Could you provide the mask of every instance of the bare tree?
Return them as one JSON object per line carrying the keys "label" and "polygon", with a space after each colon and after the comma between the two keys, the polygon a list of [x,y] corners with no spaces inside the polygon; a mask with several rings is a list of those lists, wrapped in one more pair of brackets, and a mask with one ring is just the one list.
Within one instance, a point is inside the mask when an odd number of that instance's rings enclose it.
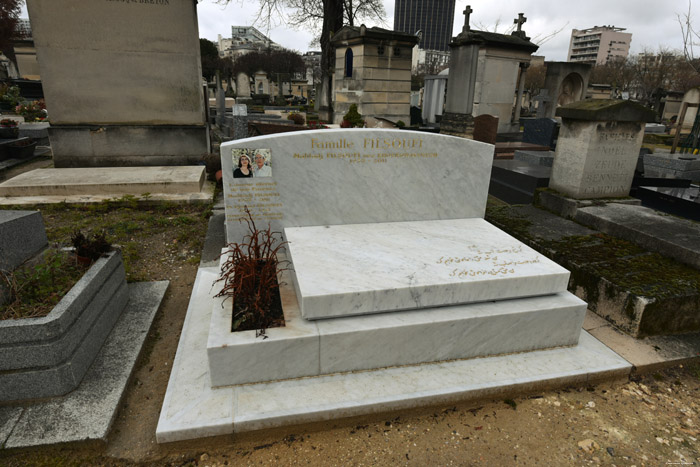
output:
{"label": "bare tree", "polygon": [[22,0],[0,0],[0,51],[3,51],[9,47],[12,39],[16,38],[17,32],[16,30],[21,9],[21,5],[25,2]]}
{"label": "bare tree", "polygon": [[677,19],[680,25],[683,43],[683,52],[686,60],[696,73],[700,73],[700,62],[695,53],[695,47],[700,45],[700,32],[693,26],[692,9],[692,1],[688,0],[688,11],[685,13],[677,13]]}

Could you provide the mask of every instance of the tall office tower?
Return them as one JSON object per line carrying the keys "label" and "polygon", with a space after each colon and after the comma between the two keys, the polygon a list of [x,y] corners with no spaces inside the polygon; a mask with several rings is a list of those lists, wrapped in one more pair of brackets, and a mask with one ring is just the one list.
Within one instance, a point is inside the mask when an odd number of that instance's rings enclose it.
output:
{"label": "tall office tower", "polygon": [[455,0],[395,0],[394,30],[414,34],[418,31],[422,31],[422,37],[419,46],[422,49],[449,51],[448,45],[452,36],[455,6]]}

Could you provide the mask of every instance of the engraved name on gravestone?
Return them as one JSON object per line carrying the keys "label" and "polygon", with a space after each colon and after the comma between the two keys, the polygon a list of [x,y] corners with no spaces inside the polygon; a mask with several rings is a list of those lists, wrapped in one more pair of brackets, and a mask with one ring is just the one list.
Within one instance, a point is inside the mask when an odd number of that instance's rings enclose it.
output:
{"label": "engraved name on gravestone", "polygon": [[[287,227],[483,217],[485,207],[492,160],[492,146],[465,139],[419,132],[375,129],[355,129],[351,130],[320,130],[281,134],[251,138],[224,143],[221,147],[226,212],[227,238],[229,242],[241,241],[248,228],[241,221],[246,206],[250,210],[259,228],[266,228],[268,223],[278,232]],[[248,162],[252,165],[252,171],[243,168]],[[234,178],[234,169],[240,170]]]}
{"label": "engraved name on gravestone", "polygon": [[632,182],[644,131],[644,122],[653,119],[653,112],[637,104],[627,101],[603,100],[587,100],[561,107],[556,111],[563,121],[552,169],[549,187],[570,196],[581,199],[628,196]]}

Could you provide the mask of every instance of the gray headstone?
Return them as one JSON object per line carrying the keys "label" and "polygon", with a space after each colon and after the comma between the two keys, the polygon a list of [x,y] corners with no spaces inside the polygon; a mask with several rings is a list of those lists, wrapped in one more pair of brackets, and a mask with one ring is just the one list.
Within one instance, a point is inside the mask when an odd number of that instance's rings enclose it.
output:
{"label": "gray headstone", "polygon": [[242,104],[234,104],[232,110],[233,119],[232,134],[233,139],[240,139],[248,137],[248,121],[247,106]]}
{"label": "gray headstone", "polygon": [[549,118],[523,119],[524,132],[523,133],[523,142],[554,148],[559,129],[559,124],[555,119]]}
{"label": "gray headstone", "polygon": [[44,249],[48,244],[46,233],[41,213],[37,211],[15,211],[1,210],[0,215],[0,270],[12,271],[18,266]]}

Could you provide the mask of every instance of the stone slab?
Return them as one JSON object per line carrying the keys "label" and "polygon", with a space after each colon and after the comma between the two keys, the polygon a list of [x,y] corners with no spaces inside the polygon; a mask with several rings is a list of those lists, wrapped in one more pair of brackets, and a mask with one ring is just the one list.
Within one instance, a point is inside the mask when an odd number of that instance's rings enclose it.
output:
{"label": "stone slab", "polygon": [[514,154],[514,160],[525,162],[536,165],[547,167],[552,167],[555,153],[552,151],[533,151],[517,150]]}
{"label": "stone slab", "polygon": [[[107,436],[137,359],[141,351],[152,322],[168,287],[169,281],[130,284],[130,301],[80,385],[76,390],[67,395],[20,407],[7,406],[0,409],[0,444],[4,433],[9,433],[3,448],[17,448],[89,440],[106,440]],[[17,417],[17,410],[22,411],[21,416]],[[11,425],[11,429],[4,428]]]}
{"label": "stone slab", "polygon": [[515,394],[627,376],[632,366],[587,333],[582,331],[578,346],[493,357],[409,366],[348,374],[340,374],[214,389],[209,384],[209,370],[207,365],[206,338],[215,301],[211,297],[211,285],[217,276],[217,268],[199,269],[156,431],[156,440],[161,443],[339,418],[442,403],[500,396],[511,397]]}
{"label": "stone slab", "polygon": [[[0,206],[56,204],[60,203],[75,204],[83,204],[100,203],[109,201],[114,202],[126,195],[120,194],[105,194],[103,195],[70,195],[36,196],[0,197]],[[200,203],[210,203],[213,199],[215,191],[215,184],[212,182],[205,182],[202,191],[193,193],[188,192],[171,194],[165,193],[145,194],[131,195],[136,202],[146,204],[163,201],[177,203],[195,204]]]}
{"label": "stone slab", "polygon": [[402,310],[551,294],[566,290],[569,275],[568,271],[482,219],[475,218],[447,220],[286,228],[287,249],[293,266],[294,282],[303,318],[316,319]]}
{"label": "stone slab", "polygon": [[510,204],[531,204],[534,200],[535,191],[539,188],[547,188],[551,172],[551,168],[518,160],[495,160],[493,164],[489,189],[489,194]]}
{"label": "stone slab", "polygon": [[24,262],[37,254],[48,246],[48,242],[42,216],[39,211],[18,211],[0,210],[0,270],[11,271]]}
{"label": "stone slab", "polygon": [[575,216],[575,220],[583,224],[612,235],[629,240],[646,248],[700,269],[700,225],[695,222],[663,214],[643,206],[635,206],[614,203],[603,206],[592,206],[578,209]]}
{"label": "stone slab", "polygon": [[[584,302],[567,292],[537,297],[431,308],[418,310],[311,321],[302,319],[289,272],[285,270],[279,278],[281,299],[285,318],[285,327],[267,329],[265,337],[256,337],[256,331],[231,332],[231,302],[217,299],[212,311],[207,344],[208,362],[212,387],[250,383],[446,360],[486,356],[562,346],[574,346],[578,341],[586,306]],[[503,338],[505,329],[509,338]]]}
{"label": "stone slab", "polygon": [[[242,139],[222,144],[221,149],[227,219],[227,238],[229,242],[239,242],[248,231],[240,221],[245,205],[250,208],[260,228],[270,223],[274,232],[289,227],[483,217],[494,146],[465,139],[422,132],[380,129],[341,129],[304,131]],[[242,149],[252,152],[263,148],[271,169],[271,177],[233,178],[233,157],[238,161]]]}
{"label": "stone slab", "polygon": [[200,193],[206,177],[205,166],[164,166],[157,167],[84,168],[38,169],[21,174],[0,184],[0,196],[9,197],[43,196],[96,195],[142,195],[146,193],[163,193],[167,194],[190,193]]}

